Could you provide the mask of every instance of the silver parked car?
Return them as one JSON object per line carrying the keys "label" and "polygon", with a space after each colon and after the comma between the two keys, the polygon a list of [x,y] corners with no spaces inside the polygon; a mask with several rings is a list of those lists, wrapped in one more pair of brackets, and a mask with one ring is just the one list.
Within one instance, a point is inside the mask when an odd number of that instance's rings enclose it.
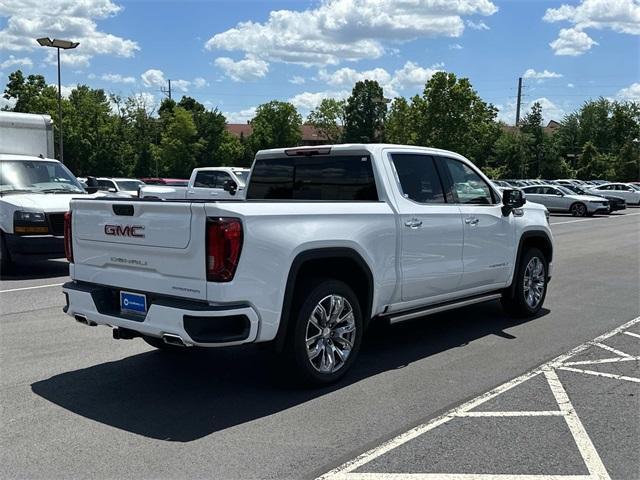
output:
{"label": "silver parked car", "polygon": [[601,195],[606,194],[612,194],[619,197],[624,198],[627,204],[640,205],[640,191],[636,190],[633,186],[623,183],[609,183],[600,185],[589,190],[592,193]]}
{"label": "silver parked car", "polygon": [[575,216],[590,216],[596,213],[609,213],[609,202],[605,198],[588,195],[579,195],[564,187],[559,185],[541,185],[539,186],[530,186],[522,188],[525,193],[528,200],[544,205],[551,212],[568,212]]}

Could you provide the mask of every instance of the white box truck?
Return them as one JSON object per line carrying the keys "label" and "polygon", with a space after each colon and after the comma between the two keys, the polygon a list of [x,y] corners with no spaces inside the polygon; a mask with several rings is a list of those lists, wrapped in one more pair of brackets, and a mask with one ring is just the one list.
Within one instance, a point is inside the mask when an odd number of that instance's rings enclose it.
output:
{"label": "white box truck", "polygon": [[64,256],[64,215],[69,209],[69,203],[72,198],[87,195],[86,191],[71,172],[60,162],[54,159],[53,126],[49,115],[42,115],[8,112],[0,112],[0,269],[6,269],[21,256],[26,255],[53,258]]}

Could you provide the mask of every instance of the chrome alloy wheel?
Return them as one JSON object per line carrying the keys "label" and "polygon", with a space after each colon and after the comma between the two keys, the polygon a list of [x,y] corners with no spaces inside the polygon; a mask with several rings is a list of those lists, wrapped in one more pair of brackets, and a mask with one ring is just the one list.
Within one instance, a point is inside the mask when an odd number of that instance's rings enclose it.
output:
{"label": "chrome alloy wheel", "polygon": [[352,350],[356,336],[356,324],[353,309],[349,301],[339,295],[333,294],[322,298],[315,307],[307,322],[305,337],[308,358],[315,371],[326,374],[334,373],[344,366]]}
{"label": "chrome alloy wheel", "polygon": [[525,268],[524,277],[524,286],[523,290],[526,303],[531,309],[535,309],[539,304],[543,296],[545,285],[545,269],[544,264],[539,257],[532,257]]}

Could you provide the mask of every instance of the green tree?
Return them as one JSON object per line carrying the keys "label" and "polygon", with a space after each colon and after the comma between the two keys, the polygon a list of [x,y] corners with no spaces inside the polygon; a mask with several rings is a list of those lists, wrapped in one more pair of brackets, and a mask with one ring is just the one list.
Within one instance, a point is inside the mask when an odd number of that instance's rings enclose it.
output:
{"label": "green tree", "polygon": [[161,175],[173,177],[188,178],[193,170],[197,165],[198,156],[203,146],[202,141],[198,138],[195,124],[190,112],[179,106],[175,106],[172,110],[166,108],[163,112],[163,124],[160,145],[155,148],[155,153],[161,167]]}
{"label": "green tree", "polygon": [[216,109],[212,110],[206,110],[204,106],[191,97],[183,96],[178,105],[191,113],[197,130],[197,135],[201,140],[203,145],[197,159],[197,167],[222,165],[221,161],[218,157],[218,151],[222,144],[227,139],[223,136],[225,132],[226,119],[223,114]]}
{"label": "green tree", "polygon": [[584,144],[578,163],[577,177],[580,179],[607,178],[610,176],[611,172],[610,158],[607,156],[602,156],[593,142],[589,141]]}
{"label": "green tree", "polygon": [[344,138],[345,142],[358,143],[373,143],[381,141],[383,134],[384,121],[386,116],[387,107],[382,88],[377,81],[369,80],[364,80],[356,83],[349,98],[348,98],[345,109],[345,117]]}
{"label": "green tree", "polygon": [[412,103],[410,103],[403,97],[397,97],[392,101],[385,123],[385,140],[391,143],[412,145],[416,143],[417,131],[416,133],[414,120],[415,114],[415,110]]}
{"label": "green tree", "polygon": [[17,112],[28,113],[52,114],[57,112],[57,88],[47,85],[44,76],[40,75],[29,75],[26,79],[20,69],[8,75],[9,80],[4,91],[3,97],[8,100],[15,100],[15,104],[11,111]]}
{"label": "green tree", "polygon": [[255,151],[263,149],[282,147],[290,147],[298,145],[301,139],[301,132],[302,118],[295,108],[291,103],[278,101],[274,101],[276,100],[257,106],[255,117],[250,122],[252,126],[251,142]]}
{"label": "green tree", "polygon": [[416,102],[419,113],[416,124],[417,144],[453,150],[466,156],[479,166],[483,166],[492,155],[495,143],[500,136],[500,127],[495,121],[497,110],[493,105],[485,103],[473,88],[467,78],[458,78],[452,73],[438,72],[427,82],[420,102]]}
{"label": "green tree", "polygon": [[492,167],[497,169],[497,173],[502,176],[495,178],[521,178],[523,175],[523,169],[528,159],[530,138],[528,135],[517,130],[505,131],[496,142],[495,147],[494,159]]}
{"label": "green tree", "polygon": [[313,126],[319,133],[327,138],[327,142],[331,144],[340,143],[343,135],[345,116],[345,110],[346,104],[344,100],[338,100],[337,99],[323,99],[317,107],[310,112],[307,118],[307,123]]}

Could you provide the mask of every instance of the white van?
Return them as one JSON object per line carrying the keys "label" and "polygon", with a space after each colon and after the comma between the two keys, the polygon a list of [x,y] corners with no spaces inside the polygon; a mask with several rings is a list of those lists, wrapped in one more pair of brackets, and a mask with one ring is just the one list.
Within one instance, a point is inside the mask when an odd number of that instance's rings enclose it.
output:
{"label": "white van", "polygon": [[49,116],[8,112],[0,112],[0,268],[6,268],[21,255],[35,255],[47,258],[64,257],[64,215],[69,209],[69,203],[72,198],[86,195],[86,191],[71,172],[60,162],[54,159],[52,122]]}

